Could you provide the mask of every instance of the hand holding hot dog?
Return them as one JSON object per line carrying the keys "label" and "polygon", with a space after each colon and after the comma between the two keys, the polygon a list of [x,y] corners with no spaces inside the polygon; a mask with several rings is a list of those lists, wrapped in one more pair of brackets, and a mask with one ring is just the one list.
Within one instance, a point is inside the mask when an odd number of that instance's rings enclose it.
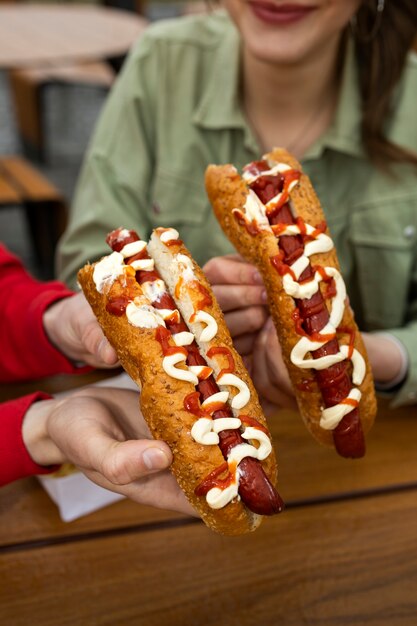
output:
{"label": "hand holding hot dog", "polygon": [[76,392],[65,398],[40,401],[32,405],[25,416],[22,430],[23,440],[30,455],[35,462],[45,466],[67,462],[77,466],[87,477],[98,485],[126,496],[139,503],[189,514],[196,514],[168,469],[172,461],[171,451],[165,442],[152,439],[148,428],[138,410],[138,393],[130,390],[90,387]]}
{"label": "hand holding hot dog", "polygon": [[265,325],[268,315],[266,304],[266,291],[261,276],[255,267],[238,255],[230,255],[211,259],[205,265],[203,270],[212,286],[215,295],[224,313],[227,325],[232,336],[234,344],[239,353],[243,356],[252,354],[258,332]]}
{"label": "hand holding hot dog", "polygon": [[46,310],[43,316],[43,325],[46,333],[52,344],[68,358],[74,361],[88,364],[94,367],[105,368],[114,367],[117,363],[117,354],[105,337],[90,307],[83,294],[79,293],[73,296],[55,302]]}
{"label": "hand holding hot dog", "polygon": [[171,228],[156,228],[147,244],[135,231],[119,228],[107,236],[107,242],[113,252],[93,265],[88,264],[78,272],[79,282],[104,332],[116,350],[122,365],[141,389],[140,402],[143,414],[153,435],[167,442],[173,453],[172,471],[193,507],[198,511],[207,525],[223,534],[236,535],[254,530],[265,516],[280,512],[284,505],[275,488],[276,463],[270,435],[253,385],[239,355],[234,348],[220,308],[203,273],[181,241],[178,232]]}
{"label": "hand holding hot dog", "polygon": [[294,392],[282,354],[280,343],[273,323],[271,318],[269,317],[265,325],[258,333],[254,346],[251,368],[251,375],[255,386],[260,396],[262,405],[267,414],[276,414],[277,409],[283,408],[296,409],[297,405]]}

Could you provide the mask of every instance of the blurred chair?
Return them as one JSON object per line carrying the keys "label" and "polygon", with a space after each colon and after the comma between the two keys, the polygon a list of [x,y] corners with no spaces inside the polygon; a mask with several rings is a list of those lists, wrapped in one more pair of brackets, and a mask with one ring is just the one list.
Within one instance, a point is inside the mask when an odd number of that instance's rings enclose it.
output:
{"label": "blurred chair", "polygon": [[[44,117],[45,112],[44,95],[47,88],[52,85],[80,85],[109,90],[113,83],[116,74],[125,57],[93,62],[81,62],[70,65],[63,65],[17,69],[8,72],[12,102],[14,106],[17,129],[24,154],[35,161],[46,162],[46,143]],[[152,4],[151,0],[100,0],[102,5],[130,11],[144,15]],[[209,11],[207,4],[203,1],[173,2],[165,0],[165,2],[156,2],[155,5],[175,6],[178,15]]]}
{"label": "blurred chair", "polygon": [[24,210],[31,240],[38,264],[44,278],[52,278],[54,271],[54,257],[56,245],[66,226],[68,213],[65,199],[59,190],[52,184],[36,169],[24,159],[16,156],[0,157],[0,208],[17,206]]}
{"label": "blurred chair", "polygon": [[79,63],[70,65],[28,68],[12,70],[8,73],[12,100],[14,107],[17,128],[24,154],[43,163],[46,158],[46,143],[44,123],[44,94],[49,85],[86,85],[102,89],[108,90],[114,81],[115,73],[109,63],[100,62]]}

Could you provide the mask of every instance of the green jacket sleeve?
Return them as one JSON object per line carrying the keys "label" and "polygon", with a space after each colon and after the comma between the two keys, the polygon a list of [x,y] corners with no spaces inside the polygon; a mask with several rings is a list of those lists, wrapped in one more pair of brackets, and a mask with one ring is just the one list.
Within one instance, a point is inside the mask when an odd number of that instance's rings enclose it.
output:
{"label": "green jacket sleeve", "polygon": [[393,335],[402,342],[408,354],[409,364],[409,368],[407,377],[400,389],[393,398],[391,404],[393,408],[409,404],[415,404],[417,400],[417,320],[403,328],[386,331]]}
{"label": "green jacket sleeve", "polygon": [[410,300],[407,309],[406,318],[406,322],[403,327],[388,329],[384,331],[389,333],[399,340],[403,345],[408,355],[408,362],[409,366],[408,371],[407,378],[392,398],[391,406],[394,408],[417,402],[417,277],[416,256],[414,253],[414,269],[411,274],[409,286],[409,296]]}

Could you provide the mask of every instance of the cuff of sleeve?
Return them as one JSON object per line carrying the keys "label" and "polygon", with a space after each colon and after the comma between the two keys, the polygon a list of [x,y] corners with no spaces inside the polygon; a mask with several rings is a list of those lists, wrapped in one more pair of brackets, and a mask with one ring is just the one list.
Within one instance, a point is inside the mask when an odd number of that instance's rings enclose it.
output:
{"label": "cuff of sleeve", "polygon": [[3,403],[0,408],[1,420],[0,455],[0,486],[25,477],[38,474],[46,474],[57,470],[59,466],[41,466],[34,462],[30,456],[25,446],[22,436],[22,425],[25,414],[31,405],[36,401],[52,399],[51,395],[41,392],[36,392],[21,398]]}
{"label": "cuff of sleeve", "polygon": [[401,406],[417,404],[417,345],[414,339],[415,335],[415,331],[410,335],[410,328],[390,330],[388,332],[392,339],[397,340],[407,355],[408,363],[408,370],[403,382],[398,390],[395,390],[390,406],[394,409]]}

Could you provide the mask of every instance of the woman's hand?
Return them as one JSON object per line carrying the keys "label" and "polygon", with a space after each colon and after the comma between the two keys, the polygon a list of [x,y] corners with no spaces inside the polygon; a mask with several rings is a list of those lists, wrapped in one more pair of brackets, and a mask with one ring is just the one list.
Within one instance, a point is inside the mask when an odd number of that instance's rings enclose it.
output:
{"label": "woman's hand", "polygon": [[102,331],[90,307],[83,294],[79,293],[73,296],[65,298],[54,303],[45,312],[43,318],[44,329],[51,343],[66,356],[76,362],[86,363],[94,367],[106,368],[113,367],[117,364],[118,359],[115,351],[104,336]]}
{"label": "woman's hand", "polygon": [[134,391],[110,388],[90,387],[76,392],[61,400],[45,400],[32,405],[25,416],[22,429],[23,439],[29,453],[35,462],[45,466],[69,462],[78,467],[90,480],[103,487],[126,496],[139,503],[176,511],[192,515],[196,514],[168,469],[172,462],[172,453],[165,442],[152,439],[148,428],[140,412],[138,394]]}
{"label": "woman's hand", "polygon": [[251,355],[258,331],[262,328],[267,318],[266,299],[266,292],[259,272],[250,264],[237,255],[229,255],[222,257],[216,257],[207,262],[203,269],[212,286],[216,297],[225,316],[226,322],[233,339],[236,348],[242,356]]}
{"label": "woman's hand", "polygon": [[278,408],[296,408],[296,402],[287,369],[283,361],[281,349],[272,319],[269,317],[262,330],[258,334],[254,346],[250,371],[254,385],[259,395],[263,408],[266,413],[273,413]]}

